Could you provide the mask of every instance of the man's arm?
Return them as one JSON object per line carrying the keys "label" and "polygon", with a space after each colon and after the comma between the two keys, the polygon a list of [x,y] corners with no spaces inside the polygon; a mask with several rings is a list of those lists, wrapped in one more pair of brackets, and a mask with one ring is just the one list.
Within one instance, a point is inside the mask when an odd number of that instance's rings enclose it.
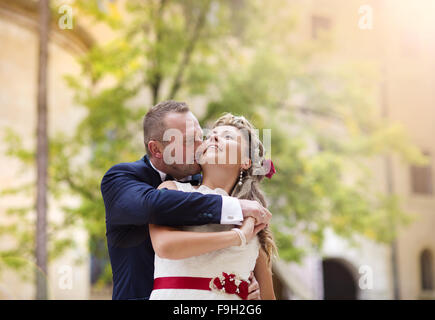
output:
{"label": "man's arm", "polygon": [[199,193],[186,193],[181,191],[169,190],[159,190],[144,182],[139,179],[132,168],[127,164],[120,164],[111,168],[105,175],[102,180],[101,189],[106,209],[106,218],[108,223],[115,225],[141,225],[149,223],[172,226],[181,225],[198,225],[212,223],[220,223],[222,204],[222,197],[219,195],[206,195]]}
{"label": "man's arm", "polygon": [[238,199],[231,197],[223,197],[219,195],[206,195],[199,193],[189,193],[173,190],[158,190],[138,178],[137,174],[127,163],[116,165],[109,170],[102,179],[101,189],[106,209],[106,219],[108,223],[116,225],[140,225],[151,223],[170,226],[185,225],[199,225],[212,223],[231,224],[241,224],[242,219],[250,216],[255,217],[257,224],[268,224],[271,218],[271,213],[255,201]]}

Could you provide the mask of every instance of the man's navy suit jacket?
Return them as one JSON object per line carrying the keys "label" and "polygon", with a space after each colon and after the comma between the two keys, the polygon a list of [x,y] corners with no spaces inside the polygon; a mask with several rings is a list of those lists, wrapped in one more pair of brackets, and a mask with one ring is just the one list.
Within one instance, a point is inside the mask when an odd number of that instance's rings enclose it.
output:
{"label": "man's navy suit jacket", "polygon": [[220,223],[222,202],[222,197],[218,195],[205,195],[197,192],[189,193],[174,190],[162,189],[156,189],[162,182],[159,173],[151,167],[148,157],[146,156],[135,162],[118,164],[109,169],[102,179],[101,186],[106,212],[106,235],[113,276],[113,299],[148,299],[153,288],[154,268],[154,252],[150,238],[148,224],[150,223],[169,226],[198,225],[213,223]]}

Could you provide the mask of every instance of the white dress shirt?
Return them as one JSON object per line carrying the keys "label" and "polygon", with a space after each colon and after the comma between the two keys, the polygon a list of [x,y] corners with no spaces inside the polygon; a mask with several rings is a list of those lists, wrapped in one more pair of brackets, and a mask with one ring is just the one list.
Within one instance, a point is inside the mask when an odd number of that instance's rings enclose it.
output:
{"label": "white dress shirt", "polygon": [[[222,198],[221,219],[220,224],[232,224],[241,225],[243,220],[243,215],[240,204],[239,200],[237,198],[229,196],[221,196]],[[154,170],[159,173],[162,182],[165,181],[167,174],[157,169],[153,164],[151,160],[149,162]],[[176,180],[181,182],[190,180],[192,176],[188,176],[182,179]]]}

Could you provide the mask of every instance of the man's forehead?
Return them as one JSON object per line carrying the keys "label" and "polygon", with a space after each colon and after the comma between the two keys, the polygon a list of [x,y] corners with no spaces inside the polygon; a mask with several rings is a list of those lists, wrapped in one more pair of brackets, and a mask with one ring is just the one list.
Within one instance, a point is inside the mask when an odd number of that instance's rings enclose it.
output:
{"label": "man's forehead", "polygon": [[176,128],[184,131],[186,128],[192,127],[196,127],[200,130],[200,126],[198,121],[194,115],[190,112],[185,112],[187,113],[171,113],[167,114],[164,120],[165,123],[168,128]]}

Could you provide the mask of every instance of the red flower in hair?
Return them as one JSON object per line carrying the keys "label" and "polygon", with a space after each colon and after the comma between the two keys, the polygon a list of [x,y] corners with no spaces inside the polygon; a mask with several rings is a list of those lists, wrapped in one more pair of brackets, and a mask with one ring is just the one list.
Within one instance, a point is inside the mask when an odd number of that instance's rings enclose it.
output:
{"label": "red flower in hair", "polygon": [[266,164],[266,168],[269,167],[269,171],[265,176],[270,179],[276,172],[275,168],[273,164],[272,160],[268,159],[264,161],[264,164]]}

